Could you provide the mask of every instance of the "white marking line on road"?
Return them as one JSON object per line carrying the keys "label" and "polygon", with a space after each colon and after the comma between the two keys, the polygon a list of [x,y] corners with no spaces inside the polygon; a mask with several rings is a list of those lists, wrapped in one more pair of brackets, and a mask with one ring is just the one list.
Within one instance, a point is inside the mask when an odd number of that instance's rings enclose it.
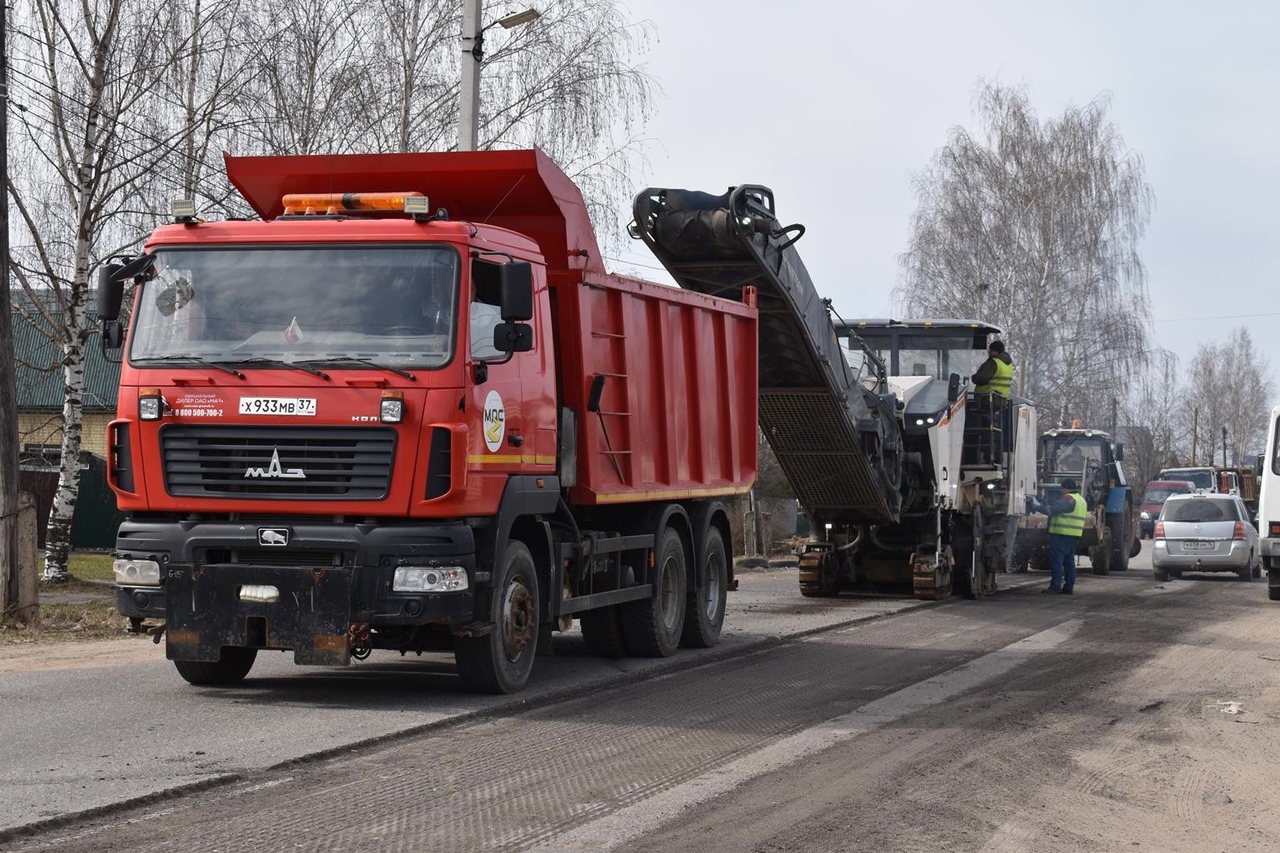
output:
{"label": "white marking line on road", "polygon": [[1081,626],[1081,620],[1075,619],[1038,633],[948,671],[868,703],[855,710],[788,737],[758,751],[607,816],[588,823],[553,838],[535,849],[535,853],[607,850],[649,833],[693,806],[729,792],[755,778],[779,770],[840,743],[902,719],[1004,675],[1037,654],[1053,650],[1071,638]]}

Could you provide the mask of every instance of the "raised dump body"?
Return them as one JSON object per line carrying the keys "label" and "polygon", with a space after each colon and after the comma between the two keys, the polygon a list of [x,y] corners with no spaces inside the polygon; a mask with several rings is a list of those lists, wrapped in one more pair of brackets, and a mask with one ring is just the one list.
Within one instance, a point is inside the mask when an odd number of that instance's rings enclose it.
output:
{"label": "raised dump body", "polygon": [[676,189],[647,189],[635,199],[633,235],[642,238],[683,289],[737,300],[746,288],[756,288],[759,302],[759,421],[802,506],[816,523],[886,523],[898,520],[902,441],[895,411],[896,400],[883,384],[873,391],[860,383],[844,358],[828,316],[828,304],[819,295],[793,244],[804,233],[801,225],[782,227],[776,218],[772,192],[763,186],[743,185],[723,195]]}

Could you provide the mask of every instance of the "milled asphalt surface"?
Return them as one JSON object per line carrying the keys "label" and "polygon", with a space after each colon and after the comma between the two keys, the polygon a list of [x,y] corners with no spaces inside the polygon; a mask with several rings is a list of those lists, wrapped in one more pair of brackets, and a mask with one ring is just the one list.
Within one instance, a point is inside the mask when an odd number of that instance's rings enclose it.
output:
{"label": "milled asphalt surface", "polygon": [[[195,688],[180,680],[158,645],[147,661],[91,668],[0,673],[0,700],[10,712],[0,717],[0,741],[6,744],[0,769],[0,842],[37,826],[61,823],[71,815],[100,812],[118,804],[159,798],[174,792],[237,780],[270,767],[331,755],[373,742],[576,697],[613,686],[750,653],[787,639],[923,607],[964,605],[954,600],[938,604],[897,597],[802,598],[794,567],[739,571],[740,589],[731,594],[722,642],[711,650],[682,650],[669,659],[601,659],[588,655],[577,631],[555,635],[554,655],[538,658],[529,688],[514,697],[478,696],[464,692],[447,653],[405,659],[385,651],[344,670],[295,666],[289,654],[263,653],[244,685],[235,689]],[[1044,575],[1000,575],[1001,588],[1044,583]]]}

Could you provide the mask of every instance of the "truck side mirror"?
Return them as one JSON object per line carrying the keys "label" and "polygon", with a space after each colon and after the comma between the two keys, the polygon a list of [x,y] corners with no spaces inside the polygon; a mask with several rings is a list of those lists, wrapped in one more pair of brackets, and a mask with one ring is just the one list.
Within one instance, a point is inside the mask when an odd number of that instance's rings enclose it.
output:
{"label": "truck side mirror", "polygon": [[493,346],[497,351],[507,353],[527,352],[533,349],[533,339],[532,328],[528,323],[504,322],[495,326]]}
{"label": "truck side mirror", "polygon": [[105,264],[99,269],[98,276],[97,305],[99,322],[118,321],[123,298],[124,284],[122,279],[117,277],[124,268],[121,264]]}
{"label": "truck side mirror", "polygon": [[530,263],[513,261],[501,265],[499,275],[499,299],[502,320],[509,322],[527,322],[533,318],[533,301],[532,268]]}
{"label": "truck side mirror", "polygon": [[958,373],[951,373],[949,377],[948,386],[948,402],[949,404],[955,401],[959,394],[961,378]]}
{"label": "truck side mirror", "polygon": [[1115,458],[1117,462],[1123,461],[1124,457],[1124,447],[1123,443],[1117,443],[1115,446]]}

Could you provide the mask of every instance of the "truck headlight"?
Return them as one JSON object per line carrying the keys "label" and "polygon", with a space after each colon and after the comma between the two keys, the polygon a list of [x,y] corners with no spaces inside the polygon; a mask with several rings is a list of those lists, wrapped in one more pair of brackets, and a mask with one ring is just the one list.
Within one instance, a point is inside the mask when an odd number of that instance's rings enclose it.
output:
{"label": "truck headlight", "polygon": [[402,392],[395,390],[393,391],[384,391],[380,401],[380,420],[384,423],[401,423],[404,418],[404,401]]}
{"label": "truck headlight", "polygon": [[119,559],[113,561],[113,572],[117,584],[124,586],[159,586],[161,581],[160,576],[160,566],[158,562],[151,560]]}
{"label": "truck headlight", "polygon": [[468,589],[469,583],[466,570],[460,567],[449,566],[443,567],[428,567],[402,566],[395,569],[392,588],[393,592],[427,592],[460,591]]}

